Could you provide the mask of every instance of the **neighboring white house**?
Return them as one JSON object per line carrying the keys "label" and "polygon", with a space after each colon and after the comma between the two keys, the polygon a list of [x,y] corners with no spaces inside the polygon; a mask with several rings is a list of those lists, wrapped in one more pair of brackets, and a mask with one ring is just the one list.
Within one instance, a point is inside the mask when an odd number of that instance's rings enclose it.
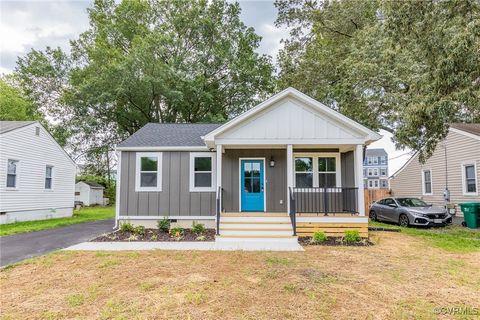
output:
{"label": "neighboring white house", "polygon": [[99,205],[103,205],[105,204],[103,196],[104,191],[104,187],[98,183],[85,181],[82,181],[75,184],[75,201],[79,201],[83,203],[84,206],[88,206],[97,204]]}
{"label": "neighboring white house", "polygon": [[72,216],[74,203],[74,193],[76,166],[74,162],[41,124],[35,121],[0,121],[0,224],[19,221],[38,220]]}

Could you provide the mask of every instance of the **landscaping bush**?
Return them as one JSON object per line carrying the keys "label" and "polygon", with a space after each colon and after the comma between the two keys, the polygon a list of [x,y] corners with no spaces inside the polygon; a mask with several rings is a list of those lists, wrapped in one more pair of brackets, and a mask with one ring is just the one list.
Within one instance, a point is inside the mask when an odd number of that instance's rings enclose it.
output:
{"label": "landscaping bush", "polygon": [[182,228],[178,226],[176,227],[171,228],[169,232],[172,237],[177,239],[181,239],[183,234],[183,228]]}
{"label": "landscaping bush", "polygon": [[359,242],[361,241],[361,237],[359,233],[359,231],[355,230],[347,230],[343,233],[345,234],[344,239],[347,242]]}
{"label": "landscaping bush", "polygon": [[144,235],[145,233],[145,227],[140,225],[141,226],[136,226],[134,229],[134,233],[138,235]]}
{"label": "landscaping bush", "polygon": [[166,218],[163,219],[158,221],[157,223],[158,229],[164,232],[169,232],[170,228],[170,220]]}
{"label": "landscaping bush", "polygon": [[192,232],[194,233],[198,236],[200,236],[204,234],[206,229],[205,228],[204,224],[198,223],[197,223],[194,221],[192,225]]}
{"label": "landscaping bush", "polygon": [[135,229],[135,226],[134,228],[133,224],[126,222],[120,224],[120,230],[123,232],[131,232],[133,233]]}
{"label": "landscaping bush", "polygon": [[316,244],[325,242],[327,239],[327,237],[325,233],[321,231],[318,231],[314,233],[312,239],[312,243],[314,243]]}

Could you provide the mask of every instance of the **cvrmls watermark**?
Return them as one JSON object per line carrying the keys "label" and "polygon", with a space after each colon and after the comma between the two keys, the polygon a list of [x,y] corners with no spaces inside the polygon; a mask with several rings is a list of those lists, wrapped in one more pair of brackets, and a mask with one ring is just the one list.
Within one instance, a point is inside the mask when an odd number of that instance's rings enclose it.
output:
{"label": "cvrmls watermark", "polygon": [[460,307],[436,307],[433,309],[433,313],[437,315],[480,315],[480,308],[476,307],[466,306],[462,306]]}

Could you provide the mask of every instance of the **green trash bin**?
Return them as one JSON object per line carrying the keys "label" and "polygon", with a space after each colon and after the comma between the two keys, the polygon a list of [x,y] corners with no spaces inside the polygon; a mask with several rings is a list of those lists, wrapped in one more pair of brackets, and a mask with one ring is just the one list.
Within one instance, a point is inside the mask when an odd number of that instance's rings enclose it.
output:
{"label": "green trash bin", "polygon": [[480,226],[480,202],[470,202],[468,203],[461,203],[460,206],[462,211],[464,215],[464,219],[467,227],[472,229],[479,228]]}

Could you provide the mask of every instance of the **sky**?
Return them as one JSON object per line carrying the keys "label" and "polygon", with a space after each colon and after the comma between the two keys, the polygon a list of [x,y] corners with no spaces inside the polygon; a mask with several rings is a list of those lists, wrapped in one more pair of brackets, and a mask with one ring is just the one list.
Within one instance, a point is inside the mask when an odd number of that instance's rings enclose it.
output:
{"label": "sky", "polygon": [[[77,38],[79,34],[88,28],[88,18],[86,9],[91,5],[92,1],[76,0],[32,0],[24,1],[18,0],[10,1],[0,0],[0,74],[7,74],[13,72],[18,56],[23,56],[32,49],[43,50],[46,46],[59,47],[68,52],[69,48],[69,40]],[[258,49],[259,53],[270,55],[274,61],[281,46],[281,39],[288,37],[288,29],[278,28],[274,24],[277,13],[272,1],[264,0],[243,0],[239,2],[242,9],[241,18],[246,25],[254,28],[259,35],[263,38]],[[408,150],[396,150],[391,140],[391,134],[383,130],[379,133],[385,136],[382,139],[372,144],[369,148],[385,148],[389,156],[389,175],[393,174],[397,170],[409,159]]]}

